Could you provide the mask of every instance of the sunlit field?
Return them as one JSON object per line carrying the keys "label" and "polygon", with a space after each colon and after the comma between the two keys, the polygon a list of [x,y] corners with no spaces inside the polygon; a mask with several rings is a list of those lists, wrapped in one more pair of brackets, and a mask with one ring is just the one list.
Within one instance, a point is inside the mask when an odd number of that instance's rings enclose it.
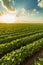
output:
{"label": "sunlit field", "polygon": [[0,65],[43,65],[43,24],[39,24],[37,23],[38,24],[33,23],[35,24],[31,23],[8,23],[4,24],[6,23],[1,24],[0,22]]}

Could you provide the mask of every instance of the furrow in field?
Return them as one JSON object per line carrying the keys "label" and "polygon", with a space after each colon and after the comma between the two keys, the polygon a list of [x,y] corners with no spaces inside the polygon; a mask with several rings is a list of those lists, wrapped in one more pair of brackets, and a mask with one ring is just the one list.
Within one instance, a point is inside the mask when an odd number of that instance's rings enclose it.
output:
{"label": "furrow in field", "polygon": [[27,37],[15,40],[9,43],[4,44],[0,44],[0,57],[7,53],[13,51],[11,50],[15,50],[21,47],[22,46],[24,46],[33,42],[41,38],[43,38],[43,33],[39,33],[37,34],[29,36],[31,37],[27,36]]}
{"label": "furrow in field", "polygon": [[10,65],[21,65],[26,59],[28,56],[30,58],[33,54],[37,52],[42,48],[43,48],[43,38],[40,39],[40,40],[33,42],[33,43],[20,48],[20,49],[13,51],[10,53],[4,56],[0,59],[0,65],[7,65],[5,64]]}
{"label": "furrow in field", "polygon": [[43,57],[43,48],[41,49],[37,52],[38,53],[33,54],[33,56],[29,58],[26,58],[26,59],[23,63],[22,65],[33,65],[35,59],[37,58],[37,59],[41,57],[42,59]]}
{"label": "furrow in field", "polygon": [[19,35],[15,36],[9,36],[5,38],[1,39],[0,40],[0,44],[4,44],[4,43],[13,41],[14,40],[19,39],[24,37],[33,35],[38,33],[42,33],[42,31],[39,32],[38,30],[37,32],[33,32],[26,34]]}

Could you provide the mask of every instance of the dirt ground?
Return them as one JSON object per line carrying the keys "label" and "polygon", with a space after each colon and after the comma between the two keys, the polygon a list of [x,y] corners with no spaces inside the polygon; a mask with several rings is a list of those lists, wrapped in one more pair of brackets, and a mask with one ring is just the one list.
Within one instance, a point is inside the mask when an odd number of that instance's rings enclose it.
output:
{"label": "dirt ground", "polygon": [[34,54],[31,58],[27,58],[26,61],[21,65],[32,65],[35,58],[39,57],[43,57],[43,49],[40,50],[40,51]]}

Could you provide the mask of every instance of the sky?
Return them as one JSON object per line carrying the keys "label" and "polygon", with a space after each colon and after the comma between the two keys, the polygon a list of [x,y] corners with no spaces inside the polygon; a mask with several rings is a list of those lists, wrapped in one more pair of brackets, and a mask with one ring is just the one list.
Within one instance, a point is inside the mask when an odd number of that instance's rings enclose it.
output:
{"label": "sky", "polygon": [[[9,16],[10,19],[11,16],[13,17],[11,19],[13,19],[12,21],[19,21],[19,22],[21,21],[21,22],[29,22],[30,24],[32,21],[33,23],[43,23],[43,0],[0,0],[0,19],[2,21],[2,19],[4,20],[3,18],[4,18],[4,16],[3,15],[5,15],[5,18],[6,16]],[[10,21],[10,20],[7,20],[7,21]],[[15,20],[14,20],[15,19]]]}

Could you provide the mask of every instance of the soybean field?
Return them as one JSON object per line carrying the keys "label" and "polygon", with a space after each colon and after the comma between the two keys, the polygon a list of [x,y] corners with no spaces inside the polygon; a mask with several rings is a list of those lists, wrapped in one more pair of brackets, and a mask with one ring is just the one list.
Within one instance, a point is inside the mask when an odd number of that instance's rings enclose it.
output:
{"label": "soybean field", "polygon": [[37,23],[38,24],[33,23],[35,24],[29,23],[30,24],[25,23],[21,23],[9,24],[1,24],[0,22],[0,65],[43,65],[43,24],[39,24]]}

